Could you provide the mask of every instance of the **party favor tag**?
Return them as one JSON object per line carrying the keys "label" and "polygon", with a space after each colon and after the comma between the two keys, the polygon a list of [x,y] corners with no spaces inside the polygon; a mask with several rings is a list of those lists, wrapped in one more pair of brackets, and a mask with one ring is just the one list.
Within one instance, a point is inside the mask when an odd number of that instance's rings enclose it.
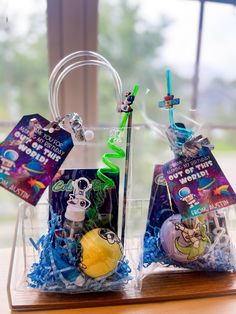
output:
{"label": "party favor tag", "polygon": [[171,194],[183,218],[189,218],[197,216],[210,211],[226,207],[236,203],[236,195],[213,155],[212,154],[209,149],[205,148],[201,150],[200,157],[191,158],[181,157],[175,159],[167,163],[163,167],[163,173],[168,185]]}
{"label": "party favor tag", "polygon": [[62,218],[61,222],[63,226],[65,219],[67,219],[72,222],[84,222],[84,225],[90,227],[97,227],[108,228],[117,233],[118,219],[119,187],[119,174],[106,174],[113,179],[115,186],[113,189],[106,189],[104,192],[104,183],[99,180],[96,175],[98,169],[67,169],[65,170],[59,170],[55,176],[50,186],[50,195],[49,197],[53,212],[60,214]]}
{"label": "party favor tag", "polygon": [[73,142],[70,133],[58,127],[47,129],[51,122],[37,114],[24,116],[1,144],[0,147],[0,185],[32,205],[36,205],[38,201],[56,173],[73,146]]}

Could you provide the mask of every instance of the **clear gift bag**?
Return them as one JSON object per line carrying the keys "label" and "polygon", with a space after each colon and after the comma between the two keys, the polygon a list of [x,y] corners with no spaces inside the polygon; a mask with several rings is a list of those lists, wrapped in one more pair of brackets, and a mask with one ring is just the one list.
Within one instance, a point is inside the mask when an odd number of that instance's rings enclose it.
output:
{"label": "clear gift bag", "polygon": [[176,205],[171,198],[162,173],[162,165],[155,166],[152,190],[151,194],[156,196],[150,201],[148,213],[147,224],[144,239],[143,273],[148,274],[158,271],[162,266],[178,269],[191,269],[197,271],[216,271],[225,272],[223,271],[235,272],[236,268],[235,252],[235,216],[236,210],[235,205],[233,205],[206,213],[190,219],[183,220]]}
{"label": "clear gift bag", "polygon": [[163,101],[159,102],[159,106],[168,110],[170,125],[162,126],[151,121],[154,130],[159,134],[162,139],[168,138],[171,149],[175,156],[168,162],[155,165],[153,174],[146,228],[144,235],[143,262],[143,273],[148,274],[159,271],[162,267],[177,270],[190,269],[196,271],[236,272],[235,231],[235,216],[236,210],[235,199],[235,193],[212,153],[213,146],[208,139],[199,134],[201,128],[199,124],[185,117],[181,117],[181,123],[175,123],[173,113],[173,105],[179,104],[179,99],[175,99],[171,92],[170,79],[167,72],[167,88],[168,92]]}
{"label": "clear gift bag", "polygon": [[[140,279],[137,271],[140,252],[140,237],[135,239],[125,223],[131,216],[129,208],[133,208],[132,201],[128,199],[131,186],[127,184],[128,176],[127,168],[131,163],[129,156],[125,159],[127,155],[129,143],[126,142],[126,135],[130,130],[127,115],[120,119],[120,126],[112,128],[92,127],[88,129],[84,127],[81,117],[75,113],[68,114],[62,118],[59,111],[58,100],[58,91],[63,78],[71,71],[82,66],[92,65],[99,66],[109,70],[114,80],[118,106],[123,105],[124,112],[135,99],[131,93],[126,97],[133,97],[132,102],[125,101],[121,103],[122,88],[120,78],[116,71],[106,59],[94,52],[81,51],[70,55],[63,59],[55,68],[51,75],[49,82],[49,102],[54,121],[51,126],[55,131],[58,124],[73,133],[74,147],[58,172],[55,176],[43,201],[35,207],[23,203],[20,208],[11,263],[11,267],[8,286],[13,289],[28,289],[33,288],[45,292],[75,293],[113,291],[140,287]],[[14,274],[22,269],[22,279],[17,287],[14,281]],[[19,260],[24,264],[19,266]],[[21,258],[17,259],[18,253]]]}
{"label": "clear gift bag", "polygon": [[[95,280],[92,279],[87,282],[87,287],[80,288],[71,282],[72,276],[78,277],[76,269],[71,269],[67,266],[64,273],[62,268],[62,274],[59,280],[45,289],[41,288],[33,289],[29,284],[28,274],[32,272],[32,265],[37,264],[42,253],[40,246],[40,242],[42,238],[48,235],[48,203],[40,203],[35,207],[23,202],[20,205],[17,219],[8,278],[8,289],[9,303],[14,305],[19,296],[37,291],[44,292],[55,292],[71,294],[76,293],[98,292],[105,291],[129,291],[140,290],[142,281],[141,273],[138,269],[140,261],[140,253],[142,242],[139,233],[135,232],[132,222],[140,220],[140,214],[142,210],[143,203],[139,201],[128,200],[128,204],[126,234],[124,249],[124,258],[128,261],[128,265],[119,265],[117,271],[106,278]],[[53,271],[46,267],[42,271]],[[22,303],[22,307],[27,305]],[[124,272],[126,277],[123,281],[124,276]]]}

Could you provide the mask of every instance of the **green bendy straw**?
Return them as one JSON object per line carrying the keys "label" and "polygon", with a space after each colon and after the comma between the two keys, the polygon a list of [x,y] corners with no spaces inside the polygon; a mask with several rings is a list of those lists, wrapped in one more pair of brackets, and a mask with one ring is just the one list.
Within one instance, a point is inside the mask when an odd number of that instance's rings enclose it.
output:
{"label": "green bendy straw", "polygon": [[[107,147],[114,151],[110,153],[105,153],[102,157],[102,162],[108,167],[103,167],[97,170],[97,176],[98,178],[105,183],[103,190],[110,188],[114,188],[115,184],[112,178],[110,178],[105,174],[118,174],[120,171],[119,167],[109,160],[112,159],[120,159],[126,157],[125,164],[124,187],[123,205],[122,220],[121,241],[124,245],[125,223],[126,216],[127,194],[128,180],[129,168],[129,164],[130,148],[131,138],[132,116],[132,111],[128,111],[130,112],[125,112],[119,127],[119,130],[111,137],[109,139],[107,143]],[[125,128],[127,124],[127,131],[126,152],[121,148],[116,145],[116,141],[117,141],[120,135]],[[133,98],[129,106],[131,106],[133,102],[135,97],[137,94],[139,89],[139,85],[135,85],[131,95]]]}
{"label": "green bendy straw", "polygon": [[[126,115],[128,120],[127,129],[126,149],[125,172],[124,177],[124,189],[123,202],[122,221],[121,238],[121,242],[124,246],[125,231],[126,217],[127,197],[128,181],[129,170],[130,150],[131,143],[132,129],[132,111],[130,112],[125,114],[125,117]],[[134,97],[137,95],[139,89],[139,85],[135,85],[135,86],[131,95]],[[124,116],[123,120],[125,118]]]}

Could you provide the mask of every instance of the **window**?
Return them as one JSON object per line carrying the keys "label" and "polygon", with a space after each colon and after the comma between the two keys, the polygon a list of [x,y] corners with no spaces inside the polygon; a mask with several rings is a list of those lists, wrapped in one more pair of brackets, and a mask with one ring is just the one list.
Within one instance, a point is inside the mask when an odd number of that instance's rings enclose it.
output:
{"label": "window", "polygon": [[[47,52],[46,19],[46,1],[28,0],[20,1],[1,1],[0,8],[0,21],[1,25],[0,32],[0,66],[1,70],[0,77],[0,141],[2,141],[20,118],[24,115],[37,112],[45,116],[49,116],[47,101],[48,63]],[[12,239],[15,222],[18,209],[19,199],[4,189],[0,187],[0,197],[1,201],[0,210],[0,246],[11,246]]]}
{"label": "window", "polygon": [[[235,125],[234,120],[236,116],[235,71],[235,60],[236,46],[233,29],[236,29],[235,9],[234,5],[236,1],[195,1],[191,0],[141,1],[137,0],[119,1],[99,0],[99,41],[98,50],[112,62],[120,74],[126,85],[124,90],[132,88],[134,83],[139,82],[142,88],[138,98],[134,119],[136,123],[143,123],[141,102],[145,102],[148,116],[160,124],[167,123],[167,114],[157,108],[157,101],[164,96],[166,89],[164,79],[167,66],[172,70],[174,94],[180,97],[182,105],[176,109],[176,117],[183,120],[183,116],[179,116],[178,112],[195,119],[203,125],[201,131],[209,137],[216,147],[215,152],[218,159],[230,181],[234,184],[233,175],[230,169],[234,169],[235,151]],[[137,132],[137,136],[134,131],[135,149],[133,179],[135,187],[135,197],[149,197],[153,165],[173,157],[168,147],[167,141],[162,142],[160,138],[145,130]],[[108,100],[112,98],[112,89],[106,90],[99,88],[101,103],[108,107]],[[101,107],[99,117],[103,123],[108,119]],[[101,87],[105,79],[101,75],[100,81]],[[151,90],[145,97],[145,89]],[[145,160],[145,172],[141,170],[144,166]]]}
{"label": "window", "polygon": [[[160,124],[167,123],[167,114],[156,107],[158,100],[163,97],[166,90],[164,79],[166,67],[170,67],[173,74],[174,93],[181,98],[183,104],[177,111],[177,118],[184,119],[181,113],[195,118],[203,124],[202,132],[208,135],[216,147],[215,153],[220,164],[234,187],[233,172],[236,152],[235,121],[236,114],[235,71],[235,59],[236,45],[234,36],[235,22],[235,0],[221,1],[187,0],[146,1],[138,0],[49,0],[45,1],[27,0],[9,2],[5,0],[0,5],[1,26],[0,37],[1,64],[0,83],[0,136],[2,141],[17,120],[23,115],[37,111],[45,116],[49,116],[47,101],[48,63],[50,71],[61,58],[76,50],[97,50],[111,62],[120,74],[124,84],[124,91],[131,89],[136,82],[142,86],[137,98],[134,123],[142,128],[133,130],[133,183],[134,197],[149,198],[153,167],[154,163],[160,163],[172,157],[166,141],[162,141],[157,134],[144,127],[145,121],[143,117],[143,103],[145,103],[148,116]],[[114,123],[118,116],[114,114],[115,98],[111,78],[103,70],[98,72],[96,82],[96,69],[84,68],[70,74],[63,84],[61,91],[60,106],[62,113],[76,111],[80,113],[87,125]],[[0,189],[1,206],[0,245],[9,246],[10,237],[5,229],[14,223],[19,200],[4,189]],[[146,94],[147,88],[151,91]]]}

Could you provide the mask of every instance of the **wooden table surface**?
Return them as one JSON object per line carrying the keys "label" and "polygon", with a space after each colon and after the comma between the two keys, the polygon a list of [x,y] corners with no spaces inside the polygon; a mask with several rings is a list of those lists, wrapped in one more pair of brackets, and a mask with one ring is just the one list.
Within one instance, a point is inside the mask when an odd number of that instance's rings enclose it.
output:
{"label": "wooden table surface", "polygon": [[110,313],[115,314],[139,314],[143,313],[148,314],[179,314],[177,313],[186,314],[222,314],[232,314],[236,313],[236,297],[235,295],[224,297],[220,297],[196,299],[153,303],[144,304],[101,307],[64,310],[33,311],[23,312],[17,312],[9,310],[6,288],[8,269],[10,257],[10,249],[0,249],[0,314],[19,313],[25,313],[58,314],[71,314],[75,313],[82,314],[106,314]]}

